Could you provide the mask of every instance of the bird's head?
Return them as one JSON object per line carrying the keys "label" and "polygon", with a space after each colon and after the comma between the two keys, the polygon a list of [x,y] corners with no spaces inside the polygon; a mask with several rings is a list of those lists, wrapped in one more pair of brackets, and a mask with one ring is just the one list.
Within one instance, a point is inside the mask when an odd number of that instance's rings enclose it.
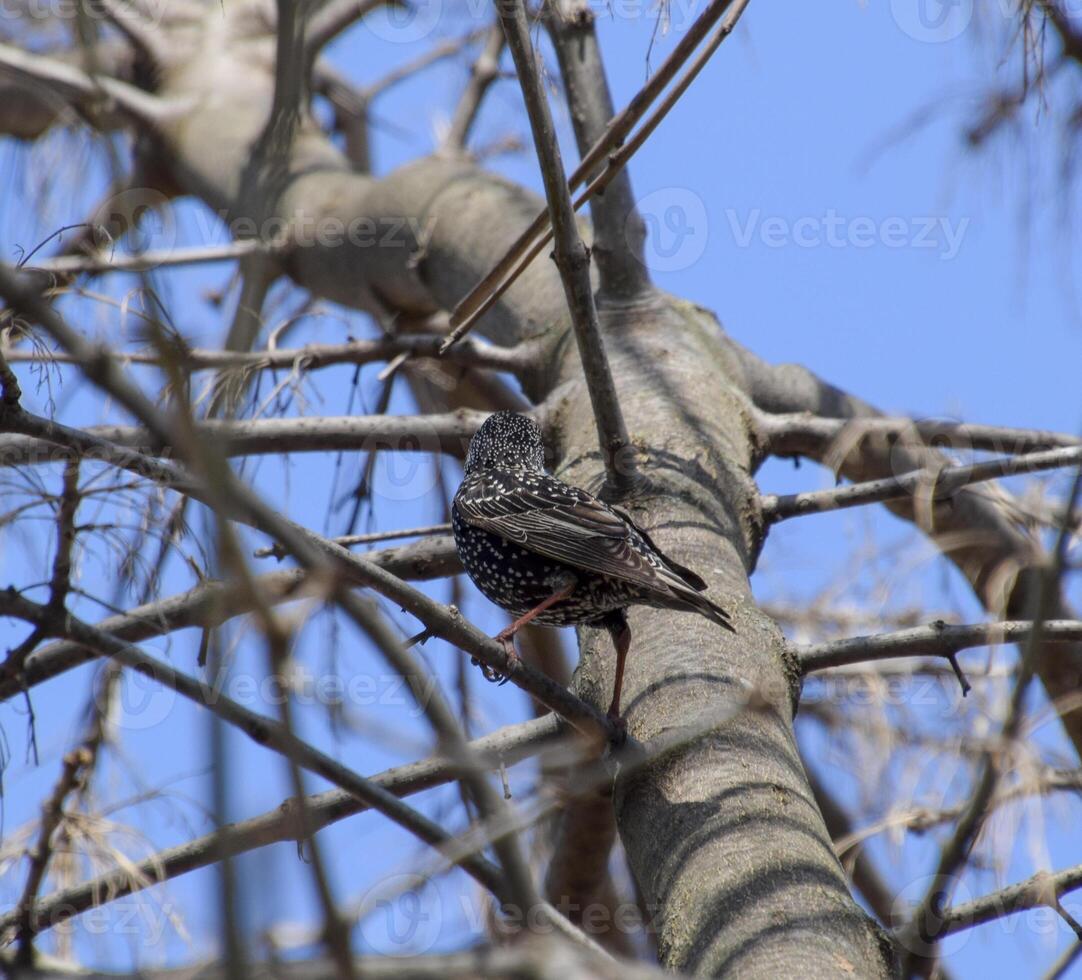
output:
{"label": "bird's head", "polygon": [[488,468],[513,469],[523,469],[534,471],[544,471],[544,449],[541,431],[536,421],[529,416],[507,411],[495,412],[488,417],[472,438],[465,463],[465,474]]}

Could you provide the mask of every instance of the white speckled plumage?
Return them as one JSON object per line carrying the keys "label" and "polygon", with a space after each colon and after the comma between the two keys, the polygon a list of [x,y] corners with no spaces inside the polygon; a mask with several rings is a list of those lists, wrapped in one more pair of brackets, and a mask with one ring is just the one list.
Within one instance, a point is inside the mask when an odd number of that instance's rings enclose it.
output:
{"label": "white speckled plumage", "polygon": [[666,557],[627,514],[545,473],[541,432],[533,418],[505,411],[489,417],[471,441],[463,479],[452,505],[452,529],[466,572],[485,596],[518,618],[566,586],[575,585],[570,594],[533,620],[546,625],[602,624],[606,615],[635,604],[694,611],[731,630],[725,610],[700,594],[707,586],[696,574]]}

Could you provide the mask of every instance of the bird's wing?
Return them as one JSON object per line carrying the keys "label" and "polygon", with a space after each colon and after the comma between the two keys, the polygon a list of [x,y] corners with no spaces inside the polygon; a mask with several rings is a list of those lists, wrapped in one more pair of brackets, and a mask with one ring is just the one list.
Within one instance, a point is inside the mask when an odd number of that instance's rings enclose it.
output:
{"label": "bird's wing", "polygon": [[515,475],[489,470],[479,479],[464,483],[454,501],[463,521],[514,542],[531,551],[582,570],[627,581],[653,592],[685,591],[695,587],[686,582],[630,520],[586,492],[547,475],[533,473],[526,481]]}

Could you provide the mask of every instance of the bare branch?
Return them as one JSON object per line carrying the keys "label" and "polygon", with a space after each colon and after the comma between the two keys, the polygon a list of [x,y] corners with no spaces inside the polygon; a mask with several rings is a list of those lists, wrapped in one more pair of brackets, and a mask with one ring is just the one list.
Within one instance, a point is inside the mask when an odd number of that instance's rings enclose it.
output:
{"label": "bare branch", "polygon": [[470,132],[479,113],[484,98],[493,82],[499,77],[499,64],[505,41],[502,26],[497,22],[488,32],[483,49],[472,66],[469,82],[456,107],[452,120],[441,147],[442,152],[465,153]]}
{"label": "bare branch", "polygon": [[398,6],[402,0],[330,0],[309,19],[305,32],[305,42],[306,56],[310,62],[323,48],[355,23],[377,8],[385,5]]}
{"label": "bare branch", "polygon": [[16,76],[34,80],[91,112],[96,105],[101,109],[117,108],[129,118],[143,125],[156,128],[170,118],[185,110],[186,106],[166,102],[134,86],[110,77],[90,75],[72,65],[41,55],[31,54],[7,44],[0,43],[0,70]]}
{"label": "bare branch", "polygon": [[762,504],[764,520],[770,523],[794,517],[915,496],[934,502],[946,500],[964,486],[1005,477],[1075,465],[1082,461],[1082,447],[1066,447],[984,461],[977,463],[911,471],[900,476],[871,481],[824,490],[785,495],[765,495]]}
{"label": "bare branch", "polygon": [[763,413],[759,421],[767,444],[766,451],[772,455],[820,455],[824,446],[834,443],[845,444],[855,450],[862,439],[878,436],[893,436],[922,442],[934,447],[940,439],[952,447],[1007,454],[1028,453],[1063,447],[1079,447],[1082,439],[1075,435],[1039,430],[932,419],[896,418],[873,416],[846,418],[823,417],[808,413],[775,414]]}
{"label": "bare branch", "polygon": [[966,903],[943,910],[938,935],[945,936],[969,928],[985,924],[1018,912],[1040,907],[1047,907],[1058,910],[1058,897],[1082,887],[1082,864],[1056,873],[1039,872],[1024,881]]}
{"label": "bare branch", "polygon": [[606,354],[589,274],[589,255],[576,223],[550,109],[541,82],[523,0],[501,0],[496,5],[516,68],[530,121],[554,230],[555,260],[560,272],[595,418],[607,482],[614,491],[626,491],[634,475],[632,456],[624,451],[630,443]]}
{"label": "bare branch", "polygon": [[[129,668],[154,679],[241,730],[259,744],[295,761],[305,769],[325,778],[439,850],[451,843],[451,837],[443,829],[383,788],[360,776],[298,737],[281,724],[251,711],[210,686],[185,675],[137,648],[83,623],[73,616],[55,617],[48,609],[9,591],[0,594],[0,614],[24,620],[48,632],[89,647]],[[462,867],[489,890],[502,897],[508,897],[499,869],[478,855],[459,856]],[[24,922],[23,935],[33,934],[54,923],[42,923],[32,915]]]}
{"label": "bare branch", "polygon": [[[900,631],[799,646],[791,646],[790,650],[798,658],[805,673],[846,665],[892,658],[916,656],[936,656],[949,657],[965,649],[1008,642],[1021,643],[1028,641],[1034,633],[1035,623],[1028,621],[1010,621],[964,625],[949,625],[941,621],[929,625]],[[1068,620],[1051,620],[1040,624],[1041,634],[1049,641],[1082,641],[1082,621]]]}
{"label": "bare branch", "polygon": [[[96,624],[96,628],[122,640],[136,642],[193,627],[211,629],[252,610],[245,591],[235,583],[209,580],[184,593],[138,606],[126,613],[106,618]],[[448,536],[366,553],[364,559],[400,578],[420,580],[444,577],[462,571],[452,537]],[[60,641],[41,647],[29,655],[17,673],[10,670],[11,660],[0,666],[0,702],[94,659],[94,652],[70,641]],[[302,569],[291,569],[257,577],[256,585],[266,603],[273,605],[302,600],[310,583],[308,574]]]}
{"label": "bare branch", "polygon": [[[627,136],[693,53],[705,36],[734,0],[712,0],[678,42],[671,54],[624,109],[610,122],[603,135],[583,158],[569,179],[568,187],[571,192],[582,184],[602,161],[619,154]],[[551,239],[549,212],[545,210],[523,231],[503,257],[470,292],[457,303],[450,320],[452,329],[447,342],[448,347],[467,332],[499,298]],[[616,162],[611,162],[592,183],[590,188],[576,199],[574,207],[578,208],[615,175],[630,156],[625,154]],[[661,108],[646,131],[646,136],[655,128],[674,100]],[[689,69],[687,85],[700,69]],[[722,39],[731,31],[731,26],[717,35]]]}
{"label": "bare branch", "polygon": [[[228,368],[251,370],[291,370],[302,372],[343,364],[361,365],[387,360],[403,354],[413,357],[433,358],[438,355],[443,336],[409,334],[370,340],[357,340],[338,345],[312,344],[299,348],[285,348],[261,351],[238,351],[207,349],[180,350],[170,356],[170,363],[189,371],[216,370]],[[536,348],[530,344],[509,348],[501,347],[469,337],[445,355],[448,361],[473,367],[516,373],[527,368],[535,360]],[[10,363],[79,363],[76,357],[61,353],[15,350],[9,353]],[[114,355],[120,363],[162,366],[165,359],[158,353],[118,353]]]}
{"label": "bare branch", "polygon": [[[344,547],[348,547],[359,544],[367,544],[410,537],[440,535],[447,535],[451,530],[451,526],[448,522],[443,524],[361,534],[345,535],[330,539],[336,544]],[[257,549],[254,553],[254,557],[270,557],[283,558],[286,554],[279,544],[265,548]]]}
{"label": "bare branch", "polygon": [[[397,451],[444,452],[461,459],[471,437],[486,416],[482,413],[461,410],[441,416],[348,416],[337,418],[275,418],[246,421],[207,420],[195,426],[195,433],[199,439],[214,440],[222,452],[229,456],[308,452],[364,450],[382,444]],[[129,468],[122,455],[126,448],[166,456],[177,455],[181,448],[164,442],[145,429],[125,426],[95,426],[81,431],[85,437],[98,443],[105,456],[95,452],[92,458]],[[56,462],[59,458],[56,450],[38,438],[0,434],[0,466],[20,466]],[[59,435],[64,430],[58,426],[53,432]],[[48,442],[64,442],[59,438]]]}
{"label": "bare branch", "polygon": [[37,260],[20,267],[21,271],[47,273],[62,277],[84,274],[100,274],[112,272],[145,272],[165,267],[233,260],[255,252],[272,252],[276,246],[262,240],[253,238],[239,240],[224,244],[141,252],[136,254],[96,254],[92,255],[72,254]]}
{"label": "bare branch", "polygon": [[[585,0],[549,4],[544,18],[557,55],[579,151],[585,156],[600,139],[615,114],[594,25],[594,14]],[[603,195],[593,195],[590,202],[593,233],[592,252],[598,267],[600,301],[604,303],[605,297],[632,299],[651,285],[643,254],[645,226],[638,212],[627,170],[622,168],[611,180]]]}
{"label": "bare branch", "polygon": [[16,907],[9,915],[16,928],[16,937],[19,943],[19,959],[24,967],[32,961],[32,944],[35,901],[46,872],[52,853],[51,841],[63,818],[63,806],[67,797],[78,783],[80,772],[90,760],[90,752],[83,747],[65,754],[61,775],[43,809],[36,844],[29,854],[30,867],[21,897]]}
{"label": "bare branch", "polygon": [[[38,931],[55,926],[73,916],[231,857],[279,842],[305,840],[297,816],[298,800],[292,799],[260,815],[229,826],[229,834],[215,832],[158,853],[134,867],[121,867],[37,901],[30,914],[39,925]],[[557,716],[550,714],[538,719],[504,728],[469,743],[476,765],[512,764],[557,744],[565,737]],[[401,799],[457,779],[462,769],[460,763],[439,755],[390,769],[368,778],[368,782]],[[371,808],[368,802],[340,788],[313,795],[306,798],[311,833]],[[14,911],[0,918],[1,937],[16,921]]]}

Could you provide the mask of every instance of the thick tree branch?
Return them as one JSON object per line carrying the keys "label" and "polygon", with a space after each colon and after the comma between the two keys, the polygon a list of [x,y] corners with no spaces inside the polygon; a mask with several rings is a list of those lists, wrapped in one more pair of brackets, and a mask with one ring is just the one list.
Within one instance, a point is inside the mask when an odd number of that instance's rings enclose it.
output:
{"label": "thick tree branch", "polygon": [[[463,458],[470,438],[484,419],[484,413],[458,411],[442,416],[365,416],[274,418],[245,421],[208,420],[197,424],[193,432],[198,438],[213,440],[227,456],[260,455],[284,453],[368,450],[380,446],[397,451],[447,453],[457,458]],[[118,465],[129,468],[124,451],[131,450],[163,456],[175,456],[182,452],[180,448],[155,436],[146,429],[126,426],[94,426],[82,431],[84,435],[100,444],[103,452],[112,453],[115,446]],[[56,462],[58,458],[55,448],[42,442],[47,436],[37,438],[0,435],[0,466],[20,466]],[[95,454],[93,458],[112,461],[111,456]]]}
{"label": "thick tree branch", "polygon": [[945,500],[965,486],[994,479],[1075,465],[1082,461],[1082,447],[1066,447],[967,464],[911,471],[902,475],[819,491],[812,491],[786,495],[766,495],[763,500],[763,518],[771,523],[789,518],[856,506],[902,499],[911,496],[935,503]]}

